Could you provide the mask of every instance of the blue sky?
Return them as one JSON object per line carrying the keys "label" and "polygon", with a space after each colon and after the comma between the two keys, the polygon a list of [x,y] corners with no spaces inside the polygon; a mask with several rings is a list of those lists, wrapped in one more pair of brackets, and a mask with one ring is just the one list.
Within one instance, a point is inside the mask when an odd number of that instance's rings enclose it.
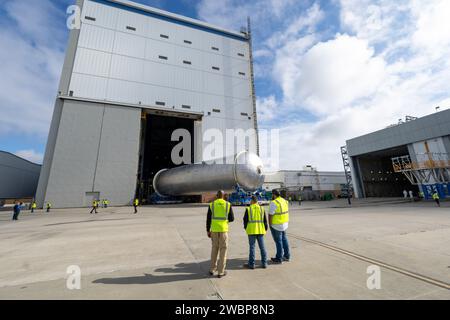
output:
{"label": "blue sky", "polygon": [[[308,163],[322,170],[341,170],[339,148],[349,138],[386,127],[406,115],[421,116],[434,112],[436,105],[444,109],[450,107],[450,94],[448,88],[450,79],[450,1],[391,0],[195,0],[135,0],[138,2],[236,30],[245,25],[247,16],[251,17],[253,26],[257,101],[260,128],[280,128],[281,147],[281,168],[286,169],[300,169]],[[3,0],[0,5],[0,59],[3,68],[0,77],[0,149],[12,152],[37,162],[42,160],[67,41],[66,7],[74,2],[70,0]]]}

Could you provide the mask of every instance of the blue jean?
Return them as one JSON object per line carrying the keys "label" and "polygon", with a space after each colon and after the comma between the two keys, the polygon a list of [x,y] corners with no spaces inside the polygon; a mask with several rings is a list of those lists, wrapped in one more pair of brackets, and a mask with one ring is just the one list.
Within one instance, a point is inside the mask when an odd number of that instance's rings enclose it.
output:
{"label": "blue jean", "polygon": [[264,235],[248,235],[249,241],[249,266],[254,266],[255,264],[255,244],[257,240],[258,244],[258,245],[260,249],[262,265],[267,265],[267,255],[264,243]]}
{"label": "blue jean", "polygon": [[271,227],[271,232],[276,245],[276,256],[275,258],[280,261],[282,261],[283,257],[287,259],[290,259],[290,252],[289,245],[286,233],[286,231],[278,231]]}

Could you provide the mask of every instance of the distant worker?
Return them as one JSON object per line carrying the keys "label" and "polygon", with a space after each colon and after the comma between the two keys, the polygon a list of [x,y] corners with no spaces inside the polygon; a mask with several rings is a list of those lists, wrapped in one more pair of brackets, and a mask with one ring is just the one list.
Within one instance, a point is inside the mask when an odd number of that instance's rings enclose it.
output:
{"label": "distant worker", "polygon": [[290,195],[288,199],[289,200],[289,204],[292,204],[292,198]]}
{"label": "distant worker", "polygon": [[420,191],[422,192],[419,192],[419,197],[420,199],[424,199],[425,197],[425,196],[424,192]]}
{"label": "distant worker", "polygon": [[37,207],[37,205],[35,201],[33,201],[31,205],[31,213],[34,213],[34,211]]}
{"label": "distant worker", "polygon": [[299,201],[298,199],[299,205],[300,207],[302,203],[302,198],[300,194],[299,197]]}
{"label": "distant worker", "polygon": [[439,195],[437,191],[435,191],[432,196],[432,199],[435,200],[435,201],[440,208],[440,199]]}
{"label": "distant worker", "polygon": [[272,191],[272,197],[273,201],[270,203],[269,212],[269,223],[274,241],[276,245],[276,257],[271,259],[272,262],[276,264],[280,264],[284,261],[290,261],[290,250],[286,232],[288,228],[289,218],[289,205],[287,201],[280,196],[280,192],[276,189]]}
{"label": "distant worker", "polygon": [[95,214],[98,214],[97,209],[99,202],[99,200],[98,202],[95,198],[92,202],[92,211],[91,209],[90,214],[93,214],[95,211]]}
{"label": "distant worker", "polygon": [[49,213],[52,206],[53,205],[49,202],[47,202],[46,208],[46,212]]}
{"label": "distant worker", "polygon": [[17,221],[21,210],[22,208],[22,203],[16,202],[13,208],[13,219],[11,220],[16,221]]}
{"label": "distant worker", "polygon": [[405,200],[408,196],[408,193],[405,189],[403,192],[403,193]]}
{"label": "distant worker", "polygon": [[234,222],[234,216],[231,204],[225,200],[225,192],[221,190],[217,192],[216,200],[210,203],[208,210],[206,224],[207,236],[212,239],[211,264],[209,273],[212,277],[217,270],[218,276],[220,279],[228,273],[225,271],[226,265],[228,242],[228,238],[229,222]]}
{"label": "distant worker", "polygon": [[409,196],[412,202],[413,200],[414,202],[414,195],[413,191],[410,190],[409,192]]}
{"label": "distant worker", "polygon": [[104,208],[108,208],[109,201],[106,199],[105,198],[103,202]]}
{"label": "distant worker", "polygon": [[264,243],[264,236],[267,232],[268,226],[267,220],[264,208],[259,205],[257,197],[253,195],[252,197],[250,206],[246,210],[244,216],[244,227],[248,236],[249,242],[249,259],[247,264],[244,264],[244,267],[250,269],[255,269],[255,243],[257,240],[260,251],[261,257],[261,264],[263,268],[267,268],[267,255]]}
{"label": "distant worker", "polygon": [[134,214],[137,214],[138,213],[137,208],[139,205],[139,200],[140,199],[136,198],[133,203],[134,209]]}

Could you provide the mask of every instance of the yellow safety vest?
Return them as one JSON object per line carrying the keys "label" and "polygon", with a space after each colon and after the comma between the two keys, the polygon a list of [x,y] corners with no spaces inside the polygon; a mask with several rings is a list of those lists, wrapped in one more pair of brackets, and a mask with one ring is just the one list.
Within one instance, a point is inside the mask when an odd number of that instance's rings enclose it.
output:
{"label": "yellow safety vest", "polygon": [[275,215],[274,213],[272,220],[272,224],[276,225],[280,225],[289,222],[289,206],[287,201],[281,197],[279,197],[271,202],[276,205]]}
{"label": "yellow safety vest", "polygon": [[266,234],[266,232],[264,224],[264,214],[265,216],[264,209],[258,204],[253,204],[248,207],[248,221],[246,229],[247,234],[250,235],[262,235]]}
{"label": "yellow safety vest", "polygon": [[440,198],[438,193],[434,193],[432,196],[433,200],[441,199]]}
{"label": "yellow safety vest", "polygon": [[97,205],[97,201],[94,200],[92,203],[92,204],[95,208]]}
{"label": "yellow safety vest", "polygon": [[51,208],[52,204],[51,206],[51,203],[48,203],[47,206],[47,208]]}
{"label": "yellow safety vest", "polygon": [[231,205],[230,203],[222,199],[218,199],[210,203],[210,208],[212,213],[211,226],[210,232],[228,232],[228,215],[230,211]]}
{"label": "yellow safety vest", "polygon": [[140,205],[139,204],[139,200],[137,199],[135,199],[134,204],[136,206]]}
{"label": "yellow safety vest", "polygon": [[36,203],[33,203],[32,206],[33,210],[34,209],[37,207]]}

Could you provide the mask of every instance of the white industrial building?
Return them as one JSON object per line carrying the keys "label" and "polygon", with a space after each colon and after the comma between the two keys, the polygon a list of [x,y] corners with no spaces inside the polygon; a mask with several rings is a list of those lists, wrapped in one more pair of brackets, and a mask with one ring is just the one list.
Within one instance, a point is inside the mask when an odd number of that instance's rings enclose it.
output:
{"label": "white industrial building", "polygon": [[346,184],[346,180],[344,172],[320,171],[310,166],[306,166],[303,170],[282,170],[275,173],[266,175],[263,187],[266,191],[270,191],[274,189],[279,189],[285,192],[287,196],[291,196],[297,199],[300,194],[303,200],[317,200],[326,193],[333,194],[335,198],[341,196]]}
{"label": "white industrial building", "polygon": [[346,166],[346,172],[351,173],[350,177],[353,185],[355,196],[360,198],[371,197],[403,197],[403,191],[412,191],[417,198],[420,191],[430,200],[432,194],[437,191],[442,199],[450,197],[450,109],[442,111],[419,118],[407,116],[405,121],[401,120],[396,124],[375,132],[348,140],[343,148],[344,162]]}
{"label": "white industrial building", "polygon": [[[89,205],[93,198],[108,198],[113,205],[124,205],[137,195],[146,198],[152,191],[151,180],[159,170],[176,166],[171,161],[171,148],[179,142],[170,141],[172,132],[180,128],[188,130],[193,136],[191,162],[203,161],[204,146],[203,135],[207,129],[217,128],[225,135],[225,129],[257,129],[255,106],[251,49],[251,35],[248,29],[238,32],[226,30],[200,21],[124,0],[78,0],[76,4],[81,7],[81,28],[71,32],[37,192],[37,200],[40,206],[49,201],[55,207],[76,207]],[[259,148],[256,133],[245,144],[235,147],[255,152]],[[227,141],[227,145],[234,145],[235,141]]]}

